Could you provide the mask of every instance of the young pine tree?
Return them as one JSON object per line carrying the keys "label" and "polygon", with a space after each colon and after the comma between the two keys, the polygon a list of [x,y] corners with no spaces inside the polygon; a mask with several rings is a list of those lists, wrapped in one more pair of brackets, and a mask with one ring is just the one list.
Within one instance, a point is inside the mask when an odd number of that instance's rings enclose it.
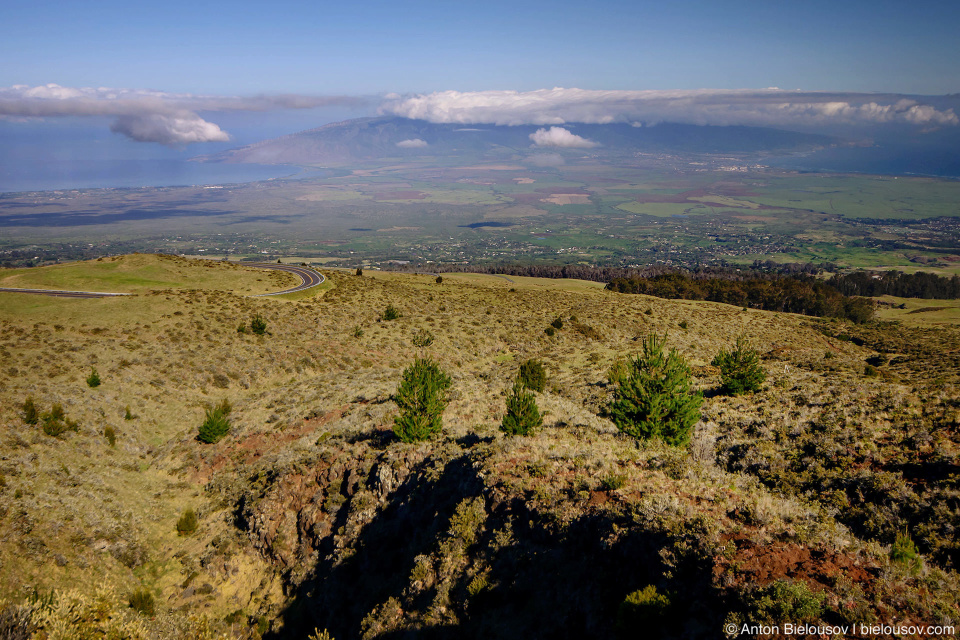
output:
{"label": "young pine tree", "polygon": [[509,435],[530,435],[534,429],[538,428],[543,424],[543,419],[536,404],[534,394],[526,389],[519,374],[506,401],[507,412],[500,427],[501,431]]}
{"label": "young pine tree", "polygon": [[533,359],[529,359],[521,364],[518,375],[520,380],[525,387],[533,391],[540,392],[544,390],[546,382],[546,371],[541,361]]}
{"label": "young pine tree", "polygon": [[680,354],[673,348],[667,355],[663,353],[665,339],[652,334],[643,339],[643,353],[623,366],[612,369],[610,382],[616,386],[613,400],[609,407],[609,414],[620,431],[641,439],[659,438],[671,446],[684,446],[689,443],[692,427],[700,418],[699,410],[703,400],[702,393],[693,390],[690,368]]}
{"label": "young pine tree", "polygon": [[760,364],[759,354],[749,344],[743,336],[737,338],[733,351],[721,350],[711,363],[720,368],[722,384],[725,392],[730,395],[738,395],[761,390],[766,375]]}
{"label": "young pine tree", "polygon": [[215,406],[206,408],[205,413],[205,420],[199,428],[197,439],[208,444],[213,444],[217,442],[227,435],[231,427],[228,416],[232,409],[230,403],[225,399]]}
{"label": "young pine tree", "polygon": [[394,433],[403,441],[408,443],[425,440],[439,433],[442,428],[442,414],[448,402],[447,391],[451,385],[451,379],[429,358],[417,358],[413,364],[404,370],[400,384],[393,398],[400,409],[400,415],[395,417]]}

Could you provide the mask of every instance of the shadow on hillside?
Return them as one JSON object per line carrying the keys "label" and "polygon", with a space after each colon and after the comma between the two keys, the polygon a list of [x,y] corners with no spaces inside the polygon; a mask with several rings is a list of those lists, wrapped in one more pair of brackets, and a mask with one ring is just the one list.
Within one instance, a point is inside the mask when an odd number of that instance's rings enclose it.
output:
{"label": "shadow on hillside", "polygon": [[[627,594],[651,584],[674,595],[674,615],[659,628],[636,629],[621,637],[714,637],[722,620],[715,613],[721,609],[710,583],[712,569],[706,561],[682,558],[675,567],[666,568],[660,554],[672,541],[666,533],[640,530],[631,520],[618,521],[606,511],[588,512],[561,527],[554,512],[540,512],[520,496],[492,506],[483,535],[467,552],[471,562],[482,557],[487,568],[485,588],[468,590],[472,577],[460,572],[450,586],[448,607],[460,624],[384,632],[375,637],[395,639],[410,638],[464,639],[517,638],[525,639],[614,638],[618,607]],[[336,640],[362,638],[365,617],[390,598],[398,600],[405,616],[427,613],[437,594],[434,588],[413,595],[405,592],[418,556],[435,552],[449,530],[451,517],[460,501],[481,495],[483,487],[468,455],[448,462],[433,482],[414,475],[392,495],[391,501],[360,534],[355,554],[337,565],[329,558],[321,559],[312,575],[291,593],[290,606],[281,614],[282,629],[264,638],[306,638],[315,629],[327,629]],[[492,544],[495,534],[512,522],[512,540],[503,546]],[[332,548],[319,549],[320,558],[331,555]],[[389,616],[388,626],[398,620]]]}

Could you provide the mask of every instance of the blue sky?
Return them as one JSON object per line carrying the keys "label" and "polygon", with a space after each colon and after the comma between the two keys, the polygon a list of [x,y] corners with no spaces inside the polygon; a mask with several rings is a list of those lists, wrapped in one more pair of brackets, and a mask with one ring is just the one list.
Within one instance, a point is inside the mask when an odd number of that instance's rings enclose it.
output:
{"label": "blue sky", "polygon": [[840,0],[796,2],[757,0],[654,2],[503,2],[472,3],[411,1],[337,2],[170,1],[153,3],[101,0],[82,2],[6,0],[0,10],[5,35],[0,41],[0,86],[55,84],[71,87],[150,88],[173,92],[248,95],[258,93],[363,94],[510,89],[524,91],[557,86],[599,89],[783,88],[813,90],[939,94],[960,92],[960,3]]}

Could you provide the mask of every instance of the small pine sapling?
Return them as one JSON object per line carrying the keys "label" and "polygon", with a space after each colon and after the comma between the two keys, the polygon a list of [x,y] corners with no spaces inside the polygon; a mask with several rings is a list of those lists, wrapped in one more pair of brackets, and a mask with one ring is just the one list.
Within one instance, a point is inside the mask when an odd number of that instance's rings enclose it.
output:
{"label": "small pine sapling", "polygon": [[730,351],[723,350],[713,359],[712,364],[720,369],[723,388],[725,392],[731,395],[739,395],[752,392],[761,391],[766,375],[760,364],[760,357],[756,350],[752,348],[744,337],[740,336],[736,341],[734,349]]}

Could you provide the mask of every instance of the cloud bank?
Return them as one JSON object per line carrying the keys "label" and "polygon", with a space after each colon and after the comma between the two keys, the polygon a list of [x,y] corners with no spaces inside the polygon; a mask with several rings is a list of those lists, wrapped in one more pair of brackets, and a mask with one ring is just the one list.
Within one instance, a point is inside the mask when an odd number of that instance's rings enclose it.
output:
{"label": "cloud bank", "polygon": [[572,133],[565,128],[553,126],[548,130],[544,128],[539,129],[529,137],[537,147],[585,148],[592,148],[600,144]]}
{"label": "cloud bank", "polygon": [[451,91],[409,96],[390,95],[381,107],[382,113],[439,123],[512,125],[562,125],[568,123],[604,124],[618,122],[650,125],[665,122],[705,125],[815,126],[835,124],[863,124],[896,123],[933,127],[960,124],[960,119],[952,109],[941,110],[912,98],[895,94],[871,94],[786,91],[775,89],[751,90],[690,90],[610,91],[556,88],[524,92],[506,91],[457,92]]}
{"label": "cloud bank", "polygon": [[115,118],[110,130],[142,142],[154,142],[174,146],[200,142],[225,141],[231,138],[219,126],[202,118],[197,112],[256,111],[314,108],[324,106],[352,106],[363,104],[361,99],[341,96],[323,97],[285,95],[242,97],[181,94],[147,90],[102,88],[75,88],[50,84],[34,87],[22,85],[0,88],[0,116],[13,118],[34,117],[46,118],[63,117],[106,116]]}
{"label": "cloud bank", "polygon": [[401,141],[396,143],[396,146],[402,148],[423,148],[428,146],[428,143],[421,139],[417,138],[413,139],[409,139]]}

